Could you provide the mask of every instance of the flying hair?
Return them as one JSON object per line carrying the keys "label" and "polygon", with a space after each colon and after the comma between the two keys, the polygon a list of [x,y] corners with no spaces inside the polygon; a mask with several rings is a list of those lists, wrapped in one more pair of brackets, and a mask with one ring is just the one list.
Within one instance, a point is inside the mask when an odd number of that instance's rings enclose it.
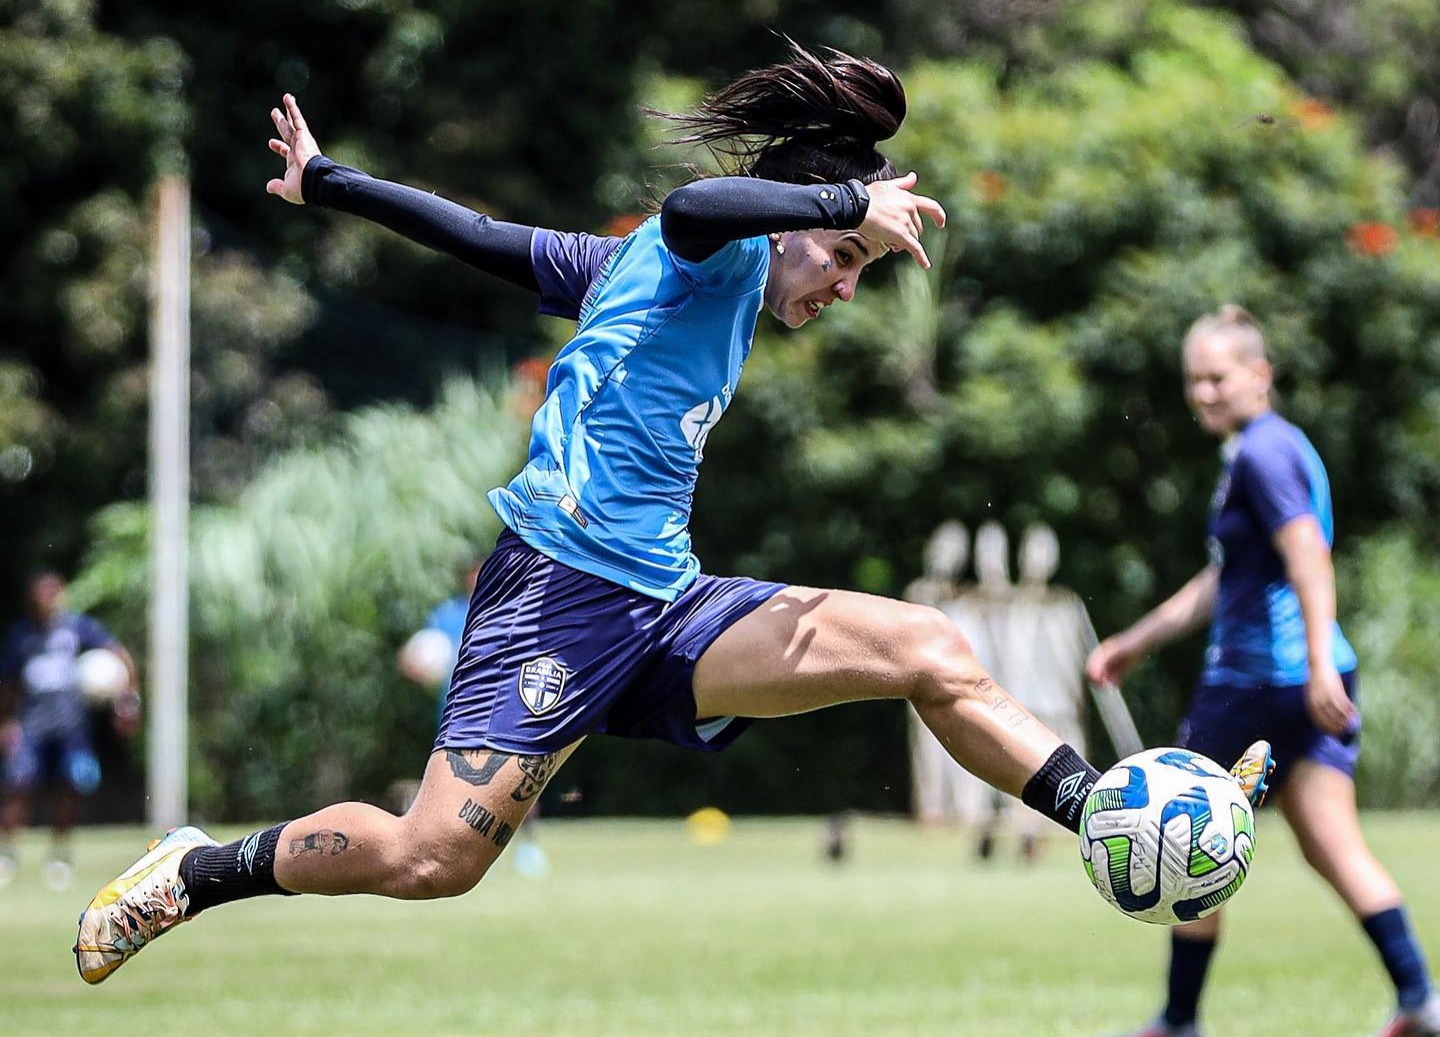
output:
{"label": "flying hair", "polygon": [[1236,304],[1223,304],[1214,314],[1207,314],[1197,319],[1186,332],[1182,348],[1187,348],[1194,342],[1213,336],[1225,337],[1235,348],[1237,356],[1246,361],[1268,360],[1268,351],[1264,337],[1257,321],[1247,310]]}
{"label": "flying hair", "polygon": [[898,176],[895,167],[875,146],[896,134],[905,116],[907,104],[904,89],[897,76],[882,64],[829,48],[814,54],[785,36],[790,52],[788,60],[750,72],[707,96],[691,113],[651,112],[674,123],[678,129],[677,143],[703,143],[730,173],[792,183],[834,183],[856,178],[866,183]]}

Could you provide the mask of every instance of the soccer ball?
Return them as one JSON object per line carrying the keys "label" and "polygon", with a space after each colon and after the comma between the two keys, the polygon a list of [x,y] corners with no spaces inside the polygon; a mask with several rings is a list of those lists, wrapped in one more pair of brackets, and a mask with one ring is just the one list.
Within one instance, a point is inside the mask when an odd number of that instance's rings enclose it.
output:
{"label": "soccer ball", "polygon": [[437,629],[428,627],[413,634],[402,647],[400,654],[400,669],[409,679],[426,686],[433,686],[445,679],[455,664],[457,648],[445,633]]}
{"label": "soccer ball", "polygon": [[85,652],[76,657],[75,684],[87,701],[95,705],[109,704],[130,685],[130,675],[124,661],[115,653],[107,649],[97,648]]}
{"label": "soccer ball", "polygon": [[1205,756],[1181,748],[1155,748],[1122,759],[1099,778],[1089,795],[1082,812],[1080,851],[1087,874],[1101,895],[1125,915],[1150,923],[1170,925],[1196,920],[1213,912],[1232,897],[1248,876],[1255,848],[1254,812],[1244,791],[1226,770]]}

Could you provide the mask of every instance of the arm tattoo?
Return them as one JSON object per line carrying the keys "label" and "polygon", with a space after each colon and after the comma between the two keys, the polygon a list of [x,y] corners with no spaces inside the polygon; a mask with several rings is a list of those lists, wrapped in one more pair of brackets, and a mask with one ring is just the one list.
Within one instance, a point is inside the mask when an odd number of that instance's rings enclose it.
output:
{"label": "arm tattoo", "polygon": [[502,849],[507,845],[515,831],[513,826],[499,819],[495,815],[472,799],[467,798],[458,815],[460,819],[482,836],[488,838]]}
{"label": "arm tattoo", "polygon": [[322,830],[297,839],[292,839],[289,844],[289,855],[294,858],[309,854],[317,854],[323,856],[338,856],[349,848],[349,838],[343,833],[338,831]]}

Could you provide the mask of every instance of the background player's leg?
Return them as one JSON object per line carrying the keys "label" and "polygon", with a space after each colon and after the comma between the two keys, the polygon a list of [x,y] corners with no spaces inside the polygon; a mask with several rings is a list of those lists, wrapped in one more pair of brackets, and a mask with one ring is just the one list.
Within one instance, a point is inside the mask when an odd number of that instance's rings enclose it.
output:
{"label": "background player's leg", "polygon": [[732,625],[703,653],[695,669],[693,685],[699,717],[730,715],[761,717],[795,714],[847,701],[881,698],[906,698],[949,753],[963,766],[996,787],[1016,796],[1062,743],[1058,737],[1021,707],[990,678],[953,622],[933,608],[852,592],[789,587]]}

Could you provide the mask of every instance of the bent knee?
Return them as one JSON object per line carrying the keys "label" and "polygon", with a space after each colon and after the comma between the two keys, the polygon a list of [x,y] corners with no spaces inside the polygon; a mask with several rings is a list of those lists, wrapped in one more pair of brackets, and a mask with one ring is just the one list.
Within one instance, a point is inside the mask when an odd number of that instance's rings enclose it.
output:
{"label": "bent knee", "polygon": [[442,837],[436,838],[421,838],[410,840],[391,868],[394,895],[407,899],[440,899],[458,896],[471,891],[483,878],[494,858],[476,852],[473,840],[462,838],[454,839]]}
{"label": "bent knee", "polygon": [[988,673],[980,663],[963,631],[944,613],[932,607],[917,606],[907,619],[906,650],[911,675],[909,699],[916,705],[976,696],[982,693],[989,679]]}

